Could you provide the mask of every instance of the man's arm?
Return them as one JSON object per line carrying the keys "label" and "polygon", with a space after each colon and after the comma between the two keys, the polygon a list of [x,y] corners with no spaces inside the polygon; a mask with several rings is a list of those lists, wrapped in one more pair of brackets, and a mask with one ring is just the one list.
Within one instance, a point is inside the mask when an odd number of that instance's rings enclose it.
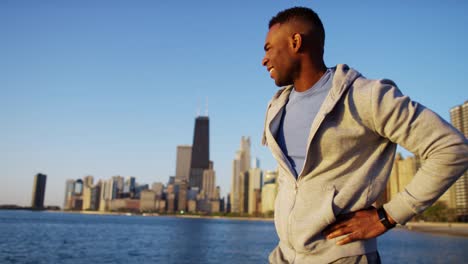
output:
{"label": "man's arm", "polygon": [[[468,165],[468,146],[466,138],[454,128],[433,112],[421,105],[410,100],[407,96],[403,96],[391,81],[383,80],[379,85],[372,88],[371,105],[373,116],[374,131],[383,137],[387,138],[391,141],[399,144],[422,158],[423,164],[407,187],[384,206],[389,220],[394,223],[404,224],[417,214],[422,212],[439,198],[458,178],[466,169]],[[340,240],[337,244],[345,244],[357,240],[373,238],[383,233],[388,229],[380,222],[376,208],[372,208],[336,217],[337,221],[326,229],[324,233],[329,239],[348,234],[346,238]]]}

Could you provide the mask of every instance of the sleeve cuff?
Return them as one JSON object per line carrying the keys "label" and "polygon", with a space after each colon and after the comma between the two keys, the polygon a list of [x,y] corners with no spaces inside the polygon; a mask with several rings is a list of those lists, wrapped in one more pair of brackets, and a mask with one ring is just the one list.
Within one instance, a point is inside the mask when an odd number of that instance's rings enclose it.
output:
{"label": "sleeve cuff", "polygon": [[417,214],[413,208],[406,202],[405,201],[400,192],[396,197],[383,206],[386,212],[399,224],[403,225],[407,223],[413,217]]}

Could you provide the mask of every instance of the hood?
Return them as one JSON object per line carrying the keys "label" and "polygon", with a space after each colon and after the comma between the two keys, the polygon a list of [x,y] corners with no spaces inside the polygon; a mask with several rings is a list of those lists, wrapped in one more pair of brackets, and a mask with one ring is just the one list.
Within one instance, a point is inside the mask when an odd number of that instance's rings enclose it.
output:
{"label": "hood", "polygon": [[[353,83],[357,78],[361,76],[359,72],[351,68],[345,64],[338,64],[337,66],[333,67],[334,73],[332,85],[330,92],[325,100],[324,105],[326,107],[322,107],[324,114],[327,114],[333,110],[333,108],[339,100],[343,94]],[[288,86],[282,87],[278,90],[270,101],[267,108],[264,129],[262,139],[262,145],[267,145],[266,139],[265,130],[268,126],[268,113],[271,107],[278,108],[283,107],[276,104],[284,104],[286,100],[280,100],[288,96],[294,86],[289,84]]]}

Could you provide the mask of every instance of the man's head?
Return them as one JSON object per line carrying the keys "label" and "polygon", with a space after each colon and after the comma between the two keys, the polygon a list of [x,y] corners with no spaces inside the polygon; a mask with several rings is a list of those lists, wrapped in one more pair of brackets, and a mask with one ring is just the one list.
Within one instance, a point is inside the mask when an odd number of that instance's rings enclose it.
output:
{"label": "man's head", "polygon": [[271,76],[275,81],[276,85],[281,86],[292,84],[299,74],[304,60],[308,60],[312,66],[319,68],[323,65],[323,55],[325,35],[323,26],[321,21],[317,14],[311,9],[302,7],[294,7],[280,12],[269,21],[269,30],[265,42],[265,56],[261,62],[268,70]]}

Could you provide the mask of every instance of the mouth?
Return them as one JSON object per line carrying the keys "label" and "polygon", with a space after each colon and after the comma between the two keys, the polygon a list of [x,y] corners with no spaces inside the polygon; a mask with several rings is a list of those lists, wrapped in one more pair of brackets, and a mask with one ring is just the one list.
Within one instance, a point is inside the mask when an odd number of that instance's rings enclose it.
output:
{"label": "mouth", "polygon": [[270,74],[271,75],[274,70],[274,67],[271,67],[267,68],[267,69]]}

